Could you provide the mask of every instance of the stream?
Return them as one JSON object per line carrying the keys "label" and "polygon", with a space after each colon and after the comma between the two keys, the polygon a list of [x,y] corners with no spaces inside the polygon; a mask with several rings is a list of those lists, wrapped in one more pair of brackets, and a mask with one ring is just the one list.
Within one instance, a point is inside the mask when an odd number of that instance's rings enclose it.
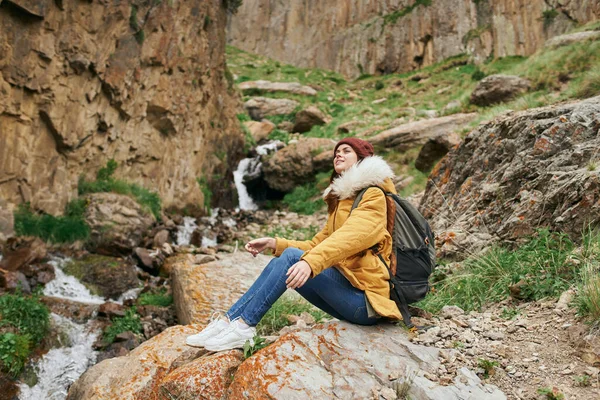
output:
{"label": "stream", "polygon": [[[82,325],[55,313],[51,313],[51,324],[58,333],[58,340],[61,347],[51,349],[33,365],[33,371],[36,377],[34,385],[30,386],[24,382],[19,383],[20,392],[18,396],[19,400],[64,400],[67,396],[68,388],[91,366],[96,362],[97,352],[93,349],[93,345],[101,333],[93,319]],[[73,276],[66,274],[62,269],[71,259],[56,256],[52,256],[49,262],[55,269],[55,278],[44,287],[43,295],[59,298],[80,303],[100,305],[108,301],[101,297],[93,294],[78,280]],[[259,208],[250,196],[243,182],[244,176],[249,173],[260,173],[261,163],[260,157],[276,151],[281,142],[275,141],[256,148],[258,157],[242,159],[234,174],[234,180],[239,196],[239,210],[255,210]],[[184,217],[183,224],[178,227],[176,238],[176,245],[189,245],[193,232],[199,227],[194,217]],[[121,304],[124,300],[137,298],[141,288],[134,288],[124,293],[118,300],[107,300]],[[202,246],[216,246],[216,238],[202,237]],[[214,208],[211,213],[210,223],[215,223],[219,210]],[[234,221],[226,220],[222,223],[235,225]]]}

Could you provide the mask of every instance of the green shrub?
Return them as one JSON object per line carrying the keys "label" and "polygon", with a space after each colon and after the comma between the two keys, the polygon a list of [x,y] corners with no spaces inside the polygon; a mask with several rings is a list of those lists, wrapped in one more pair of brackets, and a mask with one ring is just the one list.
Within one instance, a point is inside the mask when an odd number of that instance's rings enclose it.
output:
{"label": "green shrub", "polygon": [[544,23],[544,27],[548,27],[555,19],[559,14],[559,12],[555,9],[551,9],[547,10],[543,10],[541,18],[542,19]]}
{"label": "green shrub", "polygon": [[291,324],[286,317],[286,315],[299,315],[303,312],[307,312],[313,316],[317,322],[318,322],[329,315],[316,308],[306,301],[302,299],[292,299],[285,297],[278,299],[275,303],[263,317],[256,327],[258,336],[268,336],[278,333],[282,328]]}
{"label": "green shrub", "polygon": [[530,241],[515,250],[511,250],[496,246],[483,255],[469,258],[463,262],[461,268],[445,279],[435,284],[435,292],[430,294],[420,303],[420,307],[436,312],[446,305],[456,305],[468,311],[479,309],[483,305],[504,300],[510,295],[509,286],[520,283],[520,296],[527,300],[536,300],[546,297],[558,297],[563,291],[567,290],[579,274],[578,267],[573,263],[565,262],[573,248],[573,242],[565,235],[541,229]]}
{"label": "green shrub", "polygon": [[57,243],[69,243],[78,240],[86,240],[89,236],[90,230],[84,219],[83,214],[85,210],[85,202],[80,200],[76,200],[66,205],[66,215],[57,217],[51,215],[34,213],[30,208],[29,203],[21,204],[14,213],[14,224],[16,234],[20,236],[34,236],[39,237],[46,241]]}
{"label": "green shrub", "polygon": [[107,192],[112,192],[132,197],[141,205],[146,208],[158,219],[160,219],[161,203],[160,198],[157,193],[148,190],[141,186],[123,181],[114,179],[113,175],[117,167],[117,163],[112,159],[107,162],[106,167],[101,168],[97,173],[96,181],[86,181],[82,176],[79,180],[78,187],[78,192],[80,196],[90,193]]}
{"label": "green shrub", "polygon": [[471,75],[471,79],[475,81],[479,81],[486,77],[486,75],[481,69],[477,68],[476,68],[474,72]]}
{"label": "green shrub", "polygon": [[311,215],[323,208],[324,202],[317,200],[316,202],[314,198],[319,196],[320,192],[313,183],[294,188],[292,192],[284,196],[283,202],[291,211],[306,215]]}
{"label": "green shrub", "polygon": [[42,304],[37,296],[24,296],[20,294],[8,294],[0,297],[0,328],[12,331],[0,334],[0,370],[16,377],[22,370],[31,351],[38,345],[48,332],[50,324],[49,312],[46,306]]}
{"label": "green shrub", "polygon": [[223,4],[228,13],[232,14],[236,14],[239,8],[242,4],[244,0],[223,0]]}
{"label": "green shrub", "polygon": [[30,296],[24,296],[20,294],[6,294],[0,297],[0,326],[8,326],[16,328],[19,334],[28,335],[35,346],[44,338],[50,327],[49,316],[49,310],[39,299],[36,295]]}
{"label": "green shrub", "polygon": [[112,343],[117,335],[124,332],[129,331],[133,332],[135,334],[141,334],[142,330],[142,326],[140,318],[135,307],[132,307],[126,311],[126,315],[123,317],[117,317],[112,320],[112,324],[105,329],[104,334],[104,340],[109,343]]}
{"label": "green shrub", "polygon": [[384,88],[385,86],[383,82],[379,80],[377,82],[376,80],[375,86],[375,90],[380,90]]}
{"label": "green shrub", "polygon": [[31,351],[30,347],[31,343],[30,338],[26,335],[18,335],[11,333],[0,334],[0,370],[14,377],[18,376],[22,370],[28,358]]}
{"label": "green shrub", "polygon": [[166,288],[162,288],[159,290],[155,290],[146,292],[141,294],[137,301],[138,305],[151,305],[155,306],[166,307],[170,306],[173,302],[173,296],[168,294]]}

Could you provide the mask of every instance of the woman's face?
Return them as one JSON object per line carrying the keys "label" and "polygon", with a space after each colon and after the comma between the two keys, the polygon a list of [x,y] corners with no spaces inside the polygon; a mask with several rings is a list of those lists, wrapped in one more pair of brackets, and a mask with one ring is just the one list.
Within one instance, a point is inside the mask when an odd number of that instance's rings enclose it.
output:
{"label": "woman's face", "polygon": [[358,161],[358,156],[350,145],[346,144],[341,144],[336,150],[334,157],[334,169],[336,173],[340,174],[348,169]]}

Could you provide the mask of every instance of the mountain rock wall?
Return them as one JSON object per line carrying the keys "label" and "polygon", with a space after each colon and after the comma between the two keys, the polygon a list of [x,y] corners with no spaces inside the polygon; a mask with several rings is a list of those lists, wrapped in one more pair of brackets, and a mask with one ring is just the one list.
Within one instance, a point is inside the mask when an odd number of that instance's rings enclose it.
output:
{"label": "mountain rock wall", "polygon": [[238,48],[301,67],[316,67],[337,71],[349,77],[357,77],[361,72],[372,74],[410,71],[462,53],[471,53],[476,61],[482,61],[491,56],[530,55],[543,46],[546,39],[563,33],[576,25],[600,18],[600,0],[339,0],[324,1],[304,0],[290,2],[265,0],[244,0],[243,4],[228,25],[228,43]]}
{"label": "mountain rock wall", "polygon": [[233,182],[231,167],[241,156],[243,136],[235,115],[239,102],[227,81],[224,55],[226,14],[221,1],[102,0],[73,2],[33,0],[0,0],[0,196],[10,205],[29,201],[32,207],[55,215],[62,213],[66,203],[77,196],[77,183],[80,176],[91,179],[111,158],[118,162],[115,178],[138,184],[159,193],[165,207],[179,208],[202,204],[203,196],[196,179],[219,181],[219,189],[212,192],[224,204],[233,202],[233,189],[222,181]]}

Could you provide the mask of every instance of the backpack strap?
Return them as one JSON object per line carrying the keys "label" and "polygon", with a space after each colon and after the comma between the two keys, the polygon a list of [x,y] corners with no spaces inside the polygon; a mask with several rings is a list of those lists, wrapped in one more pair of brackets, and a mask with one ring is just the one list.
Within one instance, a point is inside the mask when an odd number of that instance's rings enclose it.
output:
{"label": "backpack strap", "polygon": [[[390,294],[391,300],[394,300],[399,307],[398,307],[406,326],[410,329],[415,327],[411,320],[411,316],[408,308],[408,304],[402,292],[401,288],[395,289],[394,281],[396,281],[395,276],[393,276],[389,267],[380,253],[376,251],[376,245],[370,249],[374,252],[385,266],[388,271],[390,278],[389,282],[390,288]],[[351,213],[359,204],[366,191],[371,187],[380,189],[387,197],[388,193],[384,189],[378,186],[371,186],[361,190],[357,195],[350,210],[349,217]]]}

